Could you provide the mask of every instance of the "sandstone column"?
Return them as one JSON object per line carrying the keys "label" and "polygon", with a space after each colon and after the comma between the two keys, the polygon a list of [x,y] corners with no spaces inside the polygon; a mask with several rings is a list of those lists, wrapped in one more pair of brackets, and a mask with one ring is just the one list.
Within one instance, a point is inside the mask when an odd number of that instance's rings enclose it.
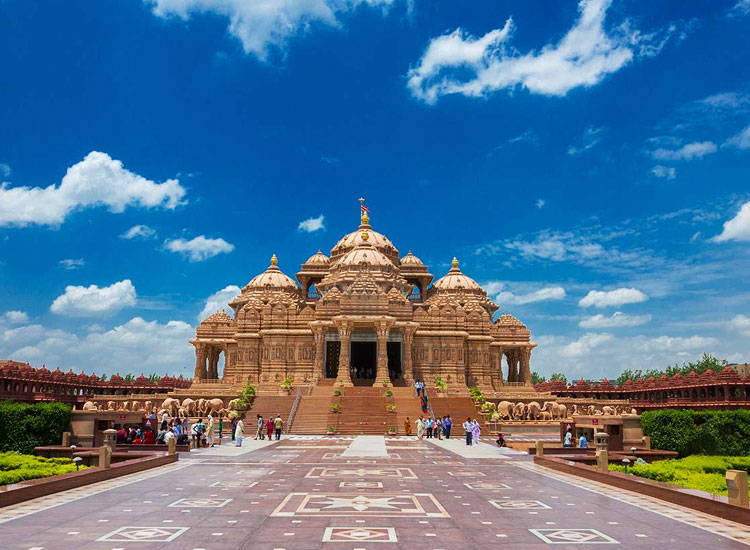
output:
{"label": "sandstone column", "polygon": [[196,356],[196,364],[194,372],[194,378],[197,380],[201,380],[206,378],[206,362],[204,346],[203,344],[195,344]]}
{"label": "sandstone column", "polygon": [[531,353],[531,348],[527,348],[520,349],[520,370],[519,381],[524,383],[526,385],[531,385],[530,357]]}
{"label": "sandstone column", "polygon": [[339,357],[339,363],[337,375],[337,379],[340,380],[343,386],[354,386],[351,380],[350,365],[350,342],[352,329],[347,323],[343,323],[337,327],[338,329],[341,345]]}
{"label": "sandstone column", "polygon": [[318,382],[325,376],[324,369],[325,335],[325,331],[321,329],[317,330],[314,330],[315,348],[314,371],[314,382]]}
{"label": "sandstone column", "polygon": [[403,349],[402,375],[407,384],[411,385],[414,381],[413,371],[412,348],[413,340],[415,329],[412,327],[405,327],[403,330],[403,339],[404,351]]}
{"label": "sandstone column", "polygon": [[377,364],[376,385],[382,384],[383,382],[387,382],[387,385],[391,385],[388,369],[387,342],[389,331],[388,323],[380,322],[376,324],[377,344]]}

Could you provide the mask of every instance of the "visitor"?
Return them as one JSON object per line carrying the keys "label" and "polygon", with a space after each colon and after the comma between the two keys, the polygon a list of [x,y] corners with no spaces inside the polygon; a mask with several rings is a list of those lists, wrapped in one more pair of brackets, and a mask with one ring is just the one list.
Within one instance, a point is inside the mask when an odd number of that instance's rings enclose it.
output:
{"label": "visitor", "polygon": [[238,417],[237,422],[235,426],[234,435],[235,437],[236,447],[241,447],[242,445],[244,433],[244,425],[243,421],[244,415]]}
{"label": "visitor", "polygon": [[207,417],[208,423],[207,423],[205,432],[206,434],[206,443],[208,447],[214,447],[214,437],[215,423],[213,417],[209,414]]}
{"label": "visitor", "polygon": [[163,438],[163,443],[168,444],[171,439],[176,439],[176,436],[172,428],[171,428],[167,430],[166,431]]}
{"label": "visitor", "polygon": [[140,437],[136,437],[133,441],[133,444],[136,445],[140,445],[144,442],[143,441]]}
{"label": "visitor", "polygon": [[407,416],[404,421],[404,428],[405,434],[406,436],[410,436],[412,432],[411,423],[409,417]]}
{"label": "visitor", "polygon": [[165,442],[165,438],[167,431],[166,429],[160,429],[159,433],[156,436],[156,443],[159,444],[164,444]]}
{"label": "visitor", "polygon": [[264,426],[265,424],[262,415],[258,414],[257,415],[257,427],[256,434],[254,439],[256,440],[261,439],[261,440],[265,439],[264,430]]}
{"label": "visitor", "polygon": [[498,432],[498,438],[496,442],[499,447],[507,447],[507,446],[503,433]]}
{"label": "visitor", "polygon": [[417,436],[419,440],[422,440],[424,436],[424,432],[425,426],[423,418],[420,416],[416,423],[417,427]]}
{"label": "visitor", "polygon": [[465,431],[466,445],[472,445],[473,437],[473,427],[470,416],[468,417],[466,422],[462,425]]}
{"label": "visitor", "polygon": [[200,448],[202,436],[205,429],[202,418],[200,418],[197,423],[192,426],[191,432],[194,448]]}
{"label": "visitor", "polygon": [[187,416],[186,416],[183,423],[182,430],[182,441],[180,444],[189,444],[190,440],[191,428],[191,424]]}
{"label": "visitor", "polygon": [[421,396],[421,407],[423,412],[426,413],[428,412],[428,402],[426,393],[423,392]]}
{"label": "visitor", "polygon": [[474,445],[478,444],[478,440],[481,432],[480,426],[478,421],[475,419],[472,423],[472,429],[473,443]]}
{"label": "visitor", "polygon": [[238,416],[233,416],[231,422],[231,438],[233,442],[235,440],[236,432],[236,428],[238,420]]}
{"label": "visitor", "polygon": [[427,438],[429,439],[433,437],[434,420],[432,418],[428,417],[426,421],[426,426]]}
{"label": "visitor", "polygon": [[153,445],[156,443],[156,437],[152,429],[149,428],[144,431],[144,444]]}
{"label": "visitor", "polygon": [[165,430],[166,432],[168,425],[168,414],[165,409],[162,415],[161,430]]}
{"label": "visitor", "polygon": [[125,428],[124,426],[117,431],[116,436],[116,440],[117,444],[122,444],[126,443],[128,435],[128,433]]}
{"label": "visitor", "polygon": [[221,446],[222,439],[223,435],[223,423],[224,425],[223,417],[220,417],[218,424],[219,446],[220,445]]}
{"label": "visitor", "polygon": [[436,421],[436,425],[435,429],[437,436],[438,439],[441,440],[443,439],[443,426],[442,419],[438,418]]}
{"label": "visitor", "polygon": [[452,419],[451,419],[450,415],[447,415],[443,421],[443,426],[445,433],[446,439],[450,439],[451,430],[453,423]]}
{"label": "visitor", "polygon": [[565,434],[563,443],[563,447],[573,447],[573,441],[572,428],[568,428],[566,434]]}
{"label": "visitor", "polygon": [[582,433],[579,439],[579,448],[587,448],[588,446],[588,441],[586,437],[585,433]]}
{"label": "visitor", "polygon": [[419,397],[424,386],[424,385],[421,381],[417,379],[414,384],[416,392],[416,396]]}
{"label": "visitor", "polygon": [[275,437],[277,441],[280,440],[282,430],[283,426],[283,421],[280,414],[278,414],[274,421]]}
{"label": "visitor", "polygon": [[273,420],[270,416],[266,423],[266,430],[269,441],[272,440],[273,433],[274,427],[274,422]]}
{"label": "visitor", "polygon": [[131,444],[134,440],[136,436],[136,432],[134,427],[132,426],[131,426],[128,431],[127,437],[126,439],[126,443]]}

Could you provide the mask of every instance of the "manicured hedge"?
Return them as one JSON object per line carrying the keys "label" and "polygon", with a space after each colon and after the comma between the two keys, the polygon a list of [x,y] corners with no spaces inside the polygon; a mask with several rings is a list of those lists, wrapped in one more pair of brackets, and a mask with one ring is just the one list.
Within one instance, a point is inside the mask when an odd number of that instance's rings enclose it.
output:
{"label": "manicured hedge", "polygon": [[641,419],[644,435],[650,436],[652,448],[679,452],[680,457],[697,454],[732,456],[750,455],[750,410],[706,411],[663,409],[643,413]]}
{"label": "manicured hedge", "polygon": [[[13,452],[0,453],[0,486],[15,483],[22,481],[67,473],[76,471],[76,467],[73,461],[67,458],[46,458],[27,455],[23,455]],[[86,466],[81,466],[82,470]]]}
{"label": "manicured hedge", "polygon": [[32,454],[35,446],[60,445],[62,433],[68,429],[71,416],[71,408],[67,405],[60,403],[39,403],[31,405],[19,403],[12,401],[1,401],[0,406],[0,452],[9,451],[14,451],[24,454]]}

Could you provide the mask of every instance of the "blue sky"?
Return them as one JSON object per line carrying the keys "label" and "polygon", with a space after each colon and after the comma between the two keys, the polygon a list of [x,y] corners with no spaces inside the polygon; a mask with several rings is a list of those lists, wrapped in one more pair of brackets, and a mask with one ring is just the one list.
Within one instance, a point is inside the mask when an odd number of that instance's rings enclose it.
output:
{"label": "blue sky", "polygon": [[277,253],[283,271],[291,275],[319,248],[326,252],[358,223],[358,197],[366,196],[374,227],[390,237],[403,254],[412,249],[440,277],[455,254],[465,272],[483,284],[501,308],[526,322],[539,346],[532,357],[532,368],[546,374],[563,369],[571,377],[614,377],[623,368],[648,368],[695,359],[704,351],[738,362],[750,360],[750,90],[750,1],[685,3],[608,0],[530,2],[489,0],[305,0],[268,4],[254,0],[173,0],[47,3],[5,0],[0,7],[0,357],[89,371],[192,373],[192,347],[187,343],[201,314],[221,306]]}

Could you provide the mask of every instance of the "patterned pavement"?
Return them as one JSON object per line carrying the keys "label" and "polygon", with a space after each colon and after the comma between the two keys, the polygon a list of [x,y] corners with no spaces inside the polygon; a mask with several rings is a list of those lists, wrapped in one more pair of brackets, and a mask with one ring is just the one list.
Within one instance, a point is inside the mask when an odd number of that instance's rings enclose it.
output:
{"label": "patterned pavement", "polygon": [[240,450],[227,446],[181,455],[180,463],[0,509],[0,547],[4,550],[138,550],[142,549],[207,550],[314,550],[318,549],[351,550],[375,549],[464,550],[494,545],[522,550],[547,548],[551,545],[571,549],[591,544],[619,545],[623,548],[670,550],[747,548],[750,544],[750,528],[651,499],[535,466],[526,455],[484,444],[469,448],[457,440],[448,442],[389,437],[378,440],[342,437],[291,436],[271,445],[250,441]]}

